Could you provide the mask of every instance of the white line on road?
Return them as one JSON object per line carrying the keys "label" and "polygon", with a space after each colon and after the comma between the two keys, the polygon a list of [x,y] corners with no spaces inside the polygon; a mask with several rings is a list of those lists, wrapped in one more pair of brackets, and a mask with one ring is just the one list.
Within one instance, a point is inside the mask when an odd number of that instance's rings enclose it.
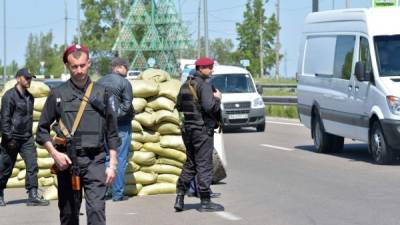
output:
{"label": "white line on road", "polygon": [[265,144],[261,144],[261,146],[262,146],[275,149],[286,151],[295,151],[295,149],[288,148],[277,146]]}
{"label": "white line on road", "polygon": [[298,123],[294,123],[280,122],[267,120],[266,123],[278,124],[283,125],[298,126],[305,126],[302,124]]}
{"label": "white line on road", "polygon": [[134,215],[138,214],[133,212],[131,213],[127,213],[127,215]]}
{"label": "white line on road", "polygon": [[242,218],[233,214],[234,213],[226,212],[216,212],[214,213],[221,217],[228,220],[235,221],[242,220]]}

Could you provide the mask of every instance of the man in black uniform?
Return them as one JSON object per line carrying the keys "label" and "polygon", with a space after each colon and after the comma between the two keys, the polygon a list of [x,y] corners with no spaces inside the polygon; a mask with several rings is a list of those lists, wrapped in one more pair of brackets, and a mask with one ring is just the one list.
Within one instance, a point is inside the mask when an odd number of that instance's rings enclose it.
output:
{"label": "man in black uniform", "polygon": [[[117,121],[109,95],[104,87],[92,82],[88,75],[88,70],[91,64],[89,57],[89,51],[86,47],[77,44],[67,48],[64,53],[63,60],[71,75],[71,79],[57,88],[51,90],[44,107],[39,123],[36,141],[45,147],[53,158],[57,167],[58,189],[60,220],[62,225],[78,225],[80,208],[82,199],[82,186],[85,192],[87,224],[98,225],[106,225],[105,210],[105,200],[106,186],[110,186],[114,178],[117,164],[116,150],[120,143],[117,131]],[[63,148],[55,149],[50,136],[50,127],[55,121],[59,124],[64,124],[63,134],[67,133],[65,152]],[[82,101],[88,102],[83,108],[83,114],[75,132],[74,126]],[[105,142],[109,147],[110,162],[108,167],[105,166]]]}
{"label": "man in black uniform", "polygon": [[38,196],[37,190],[38,186],[37,173],[38,173],[37,154],[32,134],[33,114],[33,109],[34,99],[27,89],[29,88],[33,77],[29,71],[24,68],[17,71],[16,76],[17,83],[14,88],[7,91],[2,98],[1,117],[1,124],[2,138],[0,150],[0,206],[5,206],[6,204],[4,200],[4,190],[6,187],[7,182],[10,177],[17,158],[17,154],[20,153],[26,164],[26,169],[25,188],[27,189],[29,197],[27,201],[27,206],[45,206],[49,205],[49,201],[45,200]]}
{"label": "man in black uniform", "polygon": [[189,78],[181,87],[178,97],[176,106],[178,110],[184,114],[184,121],[182,129],[182,135],[186,148],[187,159],[177,184],[177,195],[174,207],[176,211],[182,211],[184,207],[184,196],[189,187],[191,181],[197,174],[199,192],[201,201],[201,206],[198,210],[202,212],[209,211],[211,212],[224,210],[221,205],[211,202],[210,197],[210,187],[212,179],[213,167],[213,162],[212,158],[213,152],[213,139],[214,129],[219,126],[217,119],[220,108],[221,93],[217,90],[213,90],[211,84],[205,81],[212,75],[214,62],[212,59],[205,57],[199,59],[195,62],[196,70],[196,76]]}
{"label": "man in black uniform", "polygon": [[123,201],[128,199],[124,194],[125,178],[125,174],[131,143],[131,123],[134,116],[134,111],[132,103],[133,97],[132,87],[129,81],[125,78],[127,74],[129,66],[129,62],[125,59],[121,58],[115,58],[112,62],[112,72],[99,80],[98,83],[106,87],[110,93],[112,93],[115,98],[116,112],[118,120],[118,133],[121,140],[121,144],[118,149],[117,157],[118,163],[116,177],[112,185],[112,197],[113,201]]}

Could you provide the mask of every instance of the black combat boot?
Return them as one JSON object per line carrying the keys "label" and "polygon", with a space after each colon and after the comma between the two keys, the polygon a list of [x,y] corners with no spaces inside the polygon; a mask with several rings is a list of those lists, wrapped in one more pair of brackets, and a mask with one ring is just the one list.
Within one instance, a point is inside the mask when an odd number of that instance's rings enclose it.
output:
{"label": "black combat boot", "polygon": [[201,200],[201,205],[198,211],[203,212],[213,212],[224,211],[224,207],[222,205],[215,203],[212,202],[209,195],[207,197],[207,195],[205,196],[201,194],[200,198]]}
{"label": "black combat boot", "polygon": [[4,190],[0,190],[0,208],[2,206],[6,206],[6,204],[4,200]]}
{"label": "black combat boot", "polygon": [[176,212],[180,212],[183,211],[184,207],[184,193],[177,193],[176,200],[174,206]]}
{"label": "black combat boot", "polygon": [[36,188],[33,188],[28,191],[28,195],[27,206],[47,206],[49,205],[49,201],[44,199],[43,198],[38,196],[38,193]]}

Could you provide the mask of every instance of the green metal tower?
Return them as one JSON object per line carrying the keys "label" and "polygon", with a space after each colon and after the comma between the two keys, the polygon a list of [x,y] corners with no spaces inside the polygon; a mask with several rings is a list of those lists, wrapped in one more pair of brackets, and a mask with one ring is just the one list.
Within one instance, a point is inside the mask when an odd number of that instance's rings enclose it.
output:
{"label": "green metal tower", "polygon": [[151,0],[151,7],[142,0],[135,0],[131,6],[129,14],[113,47],[113,51],[121,50],[123,56],[130,58],[131,64],[131,69],[142,70],[148,68],[147,61],[150,58],[154,58],[156,62],[155,67],[168,71],[173,76],[179,76],[179,66],[176,59],[180,52],[189,46],[190,40],[179,16],[176,11],[176,8],[173,0]]}

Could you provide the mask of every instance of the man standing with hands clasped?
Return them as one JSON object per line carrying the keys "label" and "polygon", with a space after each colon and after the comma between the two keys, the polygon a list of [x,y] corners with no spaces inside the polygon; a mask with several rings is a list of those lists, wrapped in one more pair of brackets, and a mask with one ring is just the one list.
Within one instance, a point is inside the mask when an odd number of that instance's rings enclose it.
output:
{"label": "man standing with hands clasped", "polygon": [[184,120],[182,128],[182,136],[186,149],[187,159],[177,183],[177,195],[174,207],[177,212],[184,210],[184,196],[189,187],[190,183],[194,176],[197,176],[198,186],[201,203],[199,211],[204,212],[209,212],[220,211],[224,209],[222,205],[211,202],[210,197],[211,192],[210,187],[212,179],[213,169],[213,141],[214,129],[218,127],[218,121],[220,110],[221,93],[216,88],[214,91],[212,85],[206,81],[212,76],[214,61],[206,57],[198,59],[195,63],[196,69],[196,76],[190,78],[182,85],[178,95],[176,107],[184,116]]}
{"label": "man standing with hands clasped", "polygon": [[[74,44],[65,50],[63,56],[64,63],[71,75],[71,79],[60,86],[51,90],[44,107],[39,123],[36,141],[46,148],[55,161],[57,168],[59,208],[61,225],[79,225],[79,214],[82,198],[82,188],[85,193],[87,221],[88,225],[106,225],[105,208],[105,195],[107,186],[111,186],[115,176],[117,163],[116,150],[120,143],[117,130],[117,119],[113,109],[113,101],[109,94],[104,87],[91,81],[88,74],[91,63],[89,56],[89,49],[79,44]],[[105,146],[106,142],[109,148],[110,163],[108,167],[105,166],[106,151]],[[50,132],[51,125],[58,136],[52,140]],[[55,121],[58,125],[55,129],[52,125]]]}
{"label": "man standing with hands clasped", "polygon": [[24,68],[17,71],[16,76],[17,83],[14,88],[12,88],[6,92],[2,98],[1,117],[1,125],[2,137],[0,151],[0,206],[6,206],[4,199],[4,190],[6,187],[7,182],[12,173],[13,168],[15,164],[18,152],[20,153],[26,165],[26,171],[25,186],[28,192],[29,197],[27,201],[27,206],[45,206],[49,205],[49,201],[45,200],[38,196],[38,181],[37,176],[38,170],[37,157],[37,153],[32,134],[33,116],[33,109],[34,99],[27,89],[30,87],[31,81],[34,76],[26,69]]}

